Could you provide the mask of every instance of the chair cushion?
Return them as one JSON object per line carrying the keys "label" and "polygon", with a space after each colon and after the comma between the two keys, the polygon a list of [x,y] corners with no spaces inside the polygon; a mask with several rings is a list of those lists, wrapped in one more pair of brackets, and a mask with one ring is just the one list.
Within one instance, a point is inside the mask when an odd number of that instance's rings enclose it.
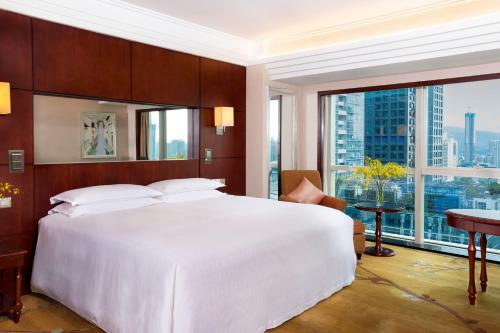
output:
{"label": "chair cushion", "polygon": [[365,227],[364,223],[361,222],[356,220],[353,220],[354,224],[354,234],[361,234],[365,232]]}
{"label": "chair cushion", "polygon": [[326,195],[308,180],[304,176],[301,182],[293,191],[288,194],[288,197],[296,201],[301,203],[312,204],[319,204],[323,199]]}

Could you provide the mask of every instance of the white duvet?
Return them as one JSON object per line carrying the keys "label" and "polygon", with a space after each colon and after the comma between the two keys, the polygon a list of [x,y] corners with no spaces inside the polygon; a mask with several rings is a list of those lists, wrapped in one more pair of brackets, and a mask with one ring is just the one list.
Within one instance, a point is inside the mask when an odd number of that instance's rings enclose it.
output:
{"label": "white duvet", "polygon": [[109,333],[161,333],[165,332],[184,333],[257,333],[275,327],[295,316],[354,281],[356,261],[353,246],[353,220],[339,211],[319,206],[293,204],[253,198],[226,195],[222,197],[181,203],[164,203],[152,206],[71,219],[61,214],[54,214],[41,219],[32,280],[32,288],[62,303]]}

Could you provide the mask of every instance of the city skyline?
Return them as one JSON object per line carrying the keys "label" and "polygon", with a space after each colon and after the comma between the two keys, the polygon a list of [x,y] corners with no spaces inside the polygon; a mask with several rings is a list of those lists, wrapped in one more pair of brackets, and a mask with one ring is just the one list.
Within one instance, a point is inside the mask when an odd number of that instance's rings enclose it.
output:
{"label": "city skyline", "polygon": [[473,112],[477,114],[476,127],[476,131],[487,131],[500,133],[500,129],[497,123],[491,121],[491,119],[495,119],[500,111],[497,101],[500,90],[500,80],[490,80],[455,84],[450,84],[443,86],[443,95],[444,99],[443,108],[443,121],[446,127],[453,127],[464,128],[464,117],[466,112]]}

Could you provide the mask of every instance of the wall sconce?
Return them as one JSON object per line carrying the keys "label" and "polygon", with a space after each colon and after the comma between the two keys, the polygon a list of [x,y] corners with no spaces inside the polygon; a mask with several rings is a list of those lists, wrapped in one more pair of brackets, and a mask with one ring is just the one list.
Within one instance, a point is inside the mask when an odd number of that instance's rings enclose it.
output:
{"label": "wall sconce", "polygon": [[218,135],[223,135],[225,130],[225,127],[230,127],[234,126],[234,108],[232,107],[215,107],[214,110],[214,117],[215,121],[216,133]]}
{"label": "wall sconce", "polygon": [[0,82],[0,114],[10,114],[11,112],[11,108],[10,89],[10,84],[6,82]]}

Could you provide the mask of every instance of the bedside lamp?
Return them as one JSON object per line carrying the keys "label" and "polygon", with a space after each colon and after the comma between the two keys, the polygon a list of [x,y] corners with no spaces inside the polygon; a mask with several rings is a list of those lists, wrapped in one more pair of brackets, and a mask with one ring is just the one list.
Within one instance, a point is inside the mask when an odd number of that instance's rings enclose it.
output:
{"label": "bedside lamp", "polygon": [[225,131],[225,127],[230,127],[234,126],[234,108],[232,107],[215,107],[214,110],[214,117],[216,130],[216,134],[219,135],[223,135],[224,131]]}
{"label": "bedside lamp", "polygon": [[10,91],[10,84],[6,82],[0,82],[0,114],[10,114],[11,112]]}

